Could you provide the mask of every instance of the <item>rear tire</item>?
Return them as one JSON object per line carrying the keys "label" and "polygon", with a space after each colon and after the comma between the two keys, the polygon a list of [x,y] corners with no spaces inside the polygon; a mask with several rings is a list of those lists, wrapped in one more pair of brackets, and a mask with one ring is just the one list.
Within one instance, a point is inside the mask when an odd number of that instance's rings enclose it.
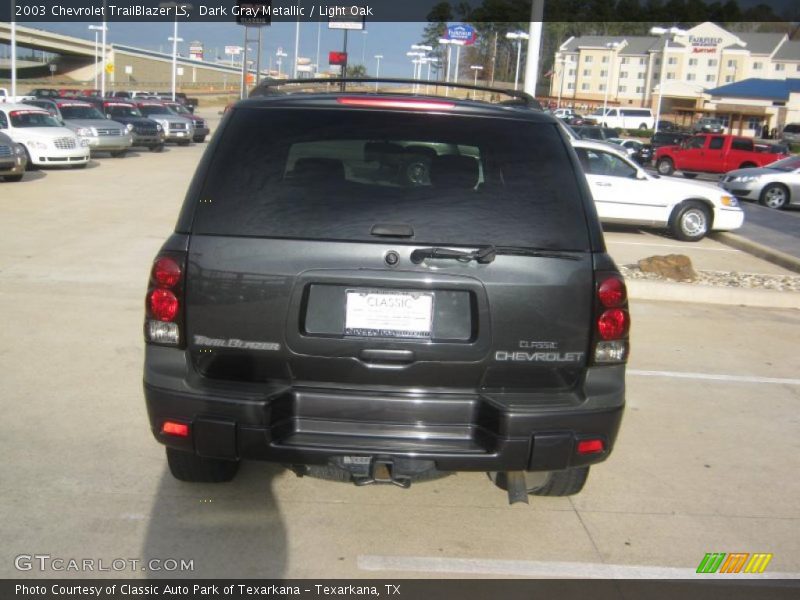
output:
{"label": "rear tire", "polygon": [[689,179],[693,179],[697,177],[697,173],[691,173],[683,172],[683,177]]}
{"label": "rear tire", "polygon": [[687,201],[677,206],[670,223],[670,229],[674,237],[682,241],[695,242],[701,240],[709,232],[711,225],[711,215],[707,206],[697,201]]}
{"label": "rear tire", "polygon": [[193,140],[196,143],[202,143],[205,141],[205,137],[207,136],[200,136],[193,138]]}
{"label": "rear tire", "polygon": [[648,128],[646,123],[642,123],[639,125],[639,129],[642,130],[647,130]]}
{"label": "rear tire", "polygon": [[4,180],[7,182],[20,182],[23,178],[23,174],[20,174],[16,175],[10,175],[4,176]]}
{"label": "rear tire", "polygon": [[746,162],[739,166],[739,169],[751,168],[755,168],[757,165],[751,162]]}
{"label": "rear tire", "polygon": [[583,488],[588,477],[590,466],[567,469],[568,470],[560,471],[551,472],[545,484],[541,486],[529,491],[529,495],[556,497],[570,496],[579,493]]}
{"label": "rear tire", "polygon": [[166,451],[168,465],[172,476],[181,481],[203,483],[218,483],[231,481],[235,476],[239,467],[239,462],[233,461],[200,457],[192,453],[178,450],[167,446]]}
{"label": "rear tire", "polygon": [[122,158],[126,156],[127,152],[127,150],[123,150],[121,151],[114,151],[110,152],[111,157],[116,158]]}
{"label": "rear tire", "polygon": [[26,169],[28,171],[35,171],[39,169],[39,167],[32,162],[31,156],[28,151],[25,147],[25,152],[27,160]]}
{"label": "rear tire", "polygon": [[656,168],[659,174],[668,176],[673,174],[675,170],[674,162],[669,158],[662,158],[657,161]]}
{"label": "rear tire", "polygon": [[149,151],[158,153],[163,151],[164,149],[164,143],[152,146],[149,147]]}
{"label": "rear tire", "polygon": [[760,195],[759,200],[760,203],[765,206],[772,209],[780,210],[786,207],[789,201],[790,194],[787,187],[778,183],[771,183],[764,187]]}
{"label": "rear tire", "polygon": [[191,140],[184,140],[177,142],[179,146],[187,146],[190,144]]}

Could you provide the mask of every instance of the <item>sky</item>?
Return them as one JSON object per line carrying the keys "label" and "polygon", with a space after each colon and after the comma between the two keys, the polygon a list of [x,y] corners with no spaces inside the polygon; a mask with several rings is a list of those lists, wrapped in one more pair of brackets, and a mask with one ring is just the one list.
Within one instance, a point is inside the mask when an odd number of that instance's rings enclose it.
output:
{"label": "sky", "polygon": [[[410,58],[405,55],[411,44],[418,43],[426,23],[419,22],[405,23],[393,23],[367,22],[366,34],[358,31],[350,32],[348,36],[348,51],[351,64],[361,64],[363,54],[370,76],[375,74],[376,61],[373,57],[377,54],[383,55],[380,68],[380,75],[388,77],[412,77],[413,66]],[[186,41],[179,45],[179,52],[185,56],[188,50],[188,42],[203,41],[206,60],[214,60],[218,48],[221,59],[227,59],[223,54],[225,45],[243,46],[244,28],[233,23],[189,23],[180,23],[178,36]],[[171,53],[171,43],[167,38],[173,35],[173,23],[135,23],[109,22],[107,43],[115,43]],[[295,23],[285,22],[276,22],[263,29],[262,65],[265,69],[279,47],[289,55],[284,64],[291,64],[295,43]],[[96,23],[66,22],[28,23],[20,21],[18,25],[33,27],[63,34],[94,40],[94,32],[88,30],[88,26]],[[305,22],[300,24],[300,57],[310,58],[312,62],[316,62],[318,24]],[[343,35],[342,30],[327,30],[327,24],[323,22],[320,32],[320,64],[326,69],[328,51],[342,49]]]}

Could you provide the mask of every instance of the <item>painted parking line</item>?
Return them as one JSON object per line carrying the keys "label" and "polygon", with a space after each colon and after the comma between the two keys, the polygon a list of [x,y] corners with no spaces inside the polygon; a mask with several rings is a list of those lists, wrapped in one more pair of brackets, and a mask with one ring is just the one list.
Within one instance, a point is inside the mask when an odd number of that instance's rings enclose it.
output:
{"label": "painted parking line", "polygon": [[[617,241],[607,238],[605,242],[609,245],[619,245],[642,246],[662,247],[667,248],[677,248],[686,250],[686,245],[668,244],[662,244],[643,242],[637,242]],[[696,246],[692,246],[691,249],[693,252],[698,250],[701,251],[711,251],[733,253],[740,253],[740,251],[732,248],[712,248]]]}
{"label": "painted parking line", "polygon": [[719,374],[666,371],[643,370],[629,369],[625,373],[636,376],[676,378],[744,383],[778,384],[781,385],[800,385],[800,379],[790,378],[781,378]]}
{"label": "painted parking line", "polygon": [[[695,568],[683,568],[652,566],[622,565],[595,563],[511,560],[400,556],[359,555],[357,559],[358,568],[365,571],[381,571],[508,576],[540,578],[589,578],[612,579],[687,579],[700,577],[708,579],[708,575],[698,575]],[[800,577],[800,573],[767,572],[758,575],[748,574],[748,579],[795,579]],[[714,578],[732,576],[716,574]]]}

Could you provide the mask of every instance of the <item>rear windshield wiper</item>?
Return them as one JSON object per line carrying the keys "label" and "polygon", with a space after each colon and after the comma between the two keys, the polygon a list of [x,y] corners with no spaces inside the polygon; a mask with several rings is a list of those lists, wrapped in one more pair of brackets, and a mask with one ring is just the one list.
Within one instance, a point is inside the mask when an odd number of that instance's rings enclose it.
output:
{"label": "rear windshield wiper", "polygon": [[536,257],[555,258],[574,260],[580,260],[580,257],[566,251],[558,251],[538,250],[524,247],[502,246],[490,245],[474,251],[463,251],[439,247],[423,248],[412,251],[410,260],[415,264],[420,264],[425,258],[448,259],[454,259],[460,262],[469,262],[473,260],[481,264],[487,264],[493,262],[498,254]]}

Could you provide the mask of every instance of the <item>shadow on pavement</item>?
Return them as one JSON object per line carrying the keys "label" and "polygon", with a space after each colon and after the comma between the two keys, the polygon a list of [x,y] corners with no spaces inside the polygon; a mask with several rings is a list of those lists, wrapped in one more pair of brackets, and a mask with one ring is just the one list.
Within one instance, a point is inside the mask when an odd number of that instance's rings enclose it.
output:
{"label": "shadow on pavement", "polygon": [[285,470],[279,466],[245,461],[233,482],[220,484],[192,484],[174,480],[166,465],[153,503],[142,554],[145,564],[154,559],[167,560],[193,560],[193,571],[148,571],[147,578],[281,578],[285,572],[287,560],[287,544],[285,528],[272,491],[273,480]]}

